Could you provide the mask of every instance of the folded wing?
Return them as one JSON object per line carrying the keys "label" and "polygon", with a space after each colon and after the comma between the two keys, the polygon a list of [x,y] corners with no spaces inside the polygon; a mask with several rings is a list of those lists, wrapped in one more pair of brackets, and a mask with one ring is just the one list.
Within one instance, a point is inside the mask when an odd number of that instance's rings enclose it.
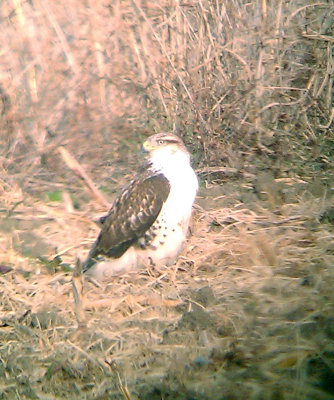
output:
{"label": "folded wing", "polygon": [[111,258],[119,258],[148,231],[157,218],[170,192],[170,184],[166,177],[162,174],[157,174],[132,181],[129,186],[125,188],[113,204],[107,216],[103,217],[101,232],[92,248],[84,265],[84,270],[89,269],[94,263],[94,258],[100,255],[104,255]]}

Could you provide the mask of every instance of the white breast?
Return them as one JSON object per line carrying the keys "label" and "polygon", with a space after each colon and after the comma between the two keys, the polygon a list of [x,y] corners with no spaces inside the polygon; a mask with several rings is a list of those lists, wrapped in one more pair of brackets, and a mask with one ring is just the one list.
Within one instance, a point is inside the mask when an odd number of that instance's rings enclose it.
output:
{"label": "white breast", "polygon": [[190,164],[189,154],[182,151],[177,152],[179,153],[173,155],[173,162],[170,161],[170,155],[166,153],[166,159],[164,153],[160,152],[158,156],[152,158],[153,167],[161,171],[169,181],[171,187],[170,189],[170,193],[163,207],[161,212],[169,226],[171,226],[182,223],[186,227],[183,227],[187,230],[192,207],[198,188],[198,181],[195,173]]}
{"label": "white breast", "polygon": [[170,178],[169,177],[171,188],[169,196],[162,209],[162,215],[169,226],[180,224],[184,225],[184,229],[188,229],[189,220],[191,213],[192,207],[196,194],[198,186],[197,178],[193,170],[189,166],[179,171],[177,175]]}

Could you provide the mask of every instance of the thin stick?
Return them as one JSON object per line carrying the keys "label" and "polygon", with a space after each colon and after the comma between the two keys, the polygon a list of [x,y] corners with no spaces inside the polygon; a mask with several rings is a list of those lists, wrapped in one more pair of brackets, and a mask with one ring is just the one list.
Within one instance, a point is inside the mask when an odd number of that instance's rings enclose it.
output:
{"label": "thin stick", "polygon": [[222,167],[218,166],[220,167],[211,167],[197,168],[195,172],[199,175],[222,174],[223,175],[240,175],[244,177],[249,177],[254,179],[255,175],[250,173],[245,172],[236,168],[228,167]]}
{"label": "thin stick", "polygon": [[72,286],[74,301],[74,309],[79,329],[80,328],[85,328],[87,325],[86,320],[86,316],[83,307],[83,279],[81,261],[77,258],[75,267],[73,272],[72,279]]}
{"label": "thin stick", "polygon": [[104,206],[110,207],[109,203],[95,186],[91,178],[87,174],[82,167],[74,157],[70,154],[68,150],[61,146],[58,149],[58,150],[68,167],[81,179],[82,179],[85,184],[99,203]]}

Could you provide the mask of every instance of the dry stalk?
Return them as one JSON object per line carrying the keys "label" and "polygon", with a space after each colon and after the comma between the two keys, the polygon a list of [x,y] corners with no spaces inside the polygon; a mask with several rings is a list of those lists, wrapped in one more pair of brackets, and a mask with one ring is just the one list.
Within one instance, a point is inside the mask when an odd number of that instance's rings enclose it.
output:
{"label": "dry stalk", "polygon": [[82,272],[82,266],[81,262],[79,258],[77,258],[75,267],[73,271],[72,280],[72,287],[74,302],[74,309],[78,325],[78,328],[84,328],[87,326],[86,317],[84,310],[84,291],[83,293],[84,278]]}
{"label": "dry stalk", "polygon": [[82,179],[85,184],[99,203],[104,206],[109,207],[110,205],[108,201],[104,197],[94,184],[91,178],[87,174],[79,163],[75,159],[68,150],[63,147],[58,147],[58,150],[64,161],[70,169],[74,171],[77,176]]}

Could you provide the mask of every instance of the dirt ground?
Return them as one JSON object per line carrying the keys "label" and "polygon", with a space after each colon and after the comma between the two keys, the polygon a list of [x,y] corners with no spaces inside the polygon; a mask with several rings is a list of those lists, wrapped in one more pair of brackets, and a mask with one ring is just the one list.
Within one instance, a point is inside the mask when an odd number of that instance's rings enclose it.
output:
{"label": "dirt ground", "polygon": [[77,209],[69,210],[66,197],[47,201],[23,194],[14,183],[2,185],[6,195],[2,198],[0,227],[1,231],[0,249],[3,255],[0,270],[0,399],[118,399],[167,400],[308,399],[334,399],[334,256],[333,197],[329,188],[333,178],[328,171],[307,179],[295,174],[275,179],[270,172],[241,174],[232,177],[201,175],[201,186],[194,210],[192,230],[186,249],[175,266],[161,270],[146,270],[115,278],[110,284],[98,286],[86,281],[84,287],[87,328],[78,328],[74,308],[69,267],[73,265],[76,256],[84,257],[99,229],[92,220],[104,209],[91,200]]}

